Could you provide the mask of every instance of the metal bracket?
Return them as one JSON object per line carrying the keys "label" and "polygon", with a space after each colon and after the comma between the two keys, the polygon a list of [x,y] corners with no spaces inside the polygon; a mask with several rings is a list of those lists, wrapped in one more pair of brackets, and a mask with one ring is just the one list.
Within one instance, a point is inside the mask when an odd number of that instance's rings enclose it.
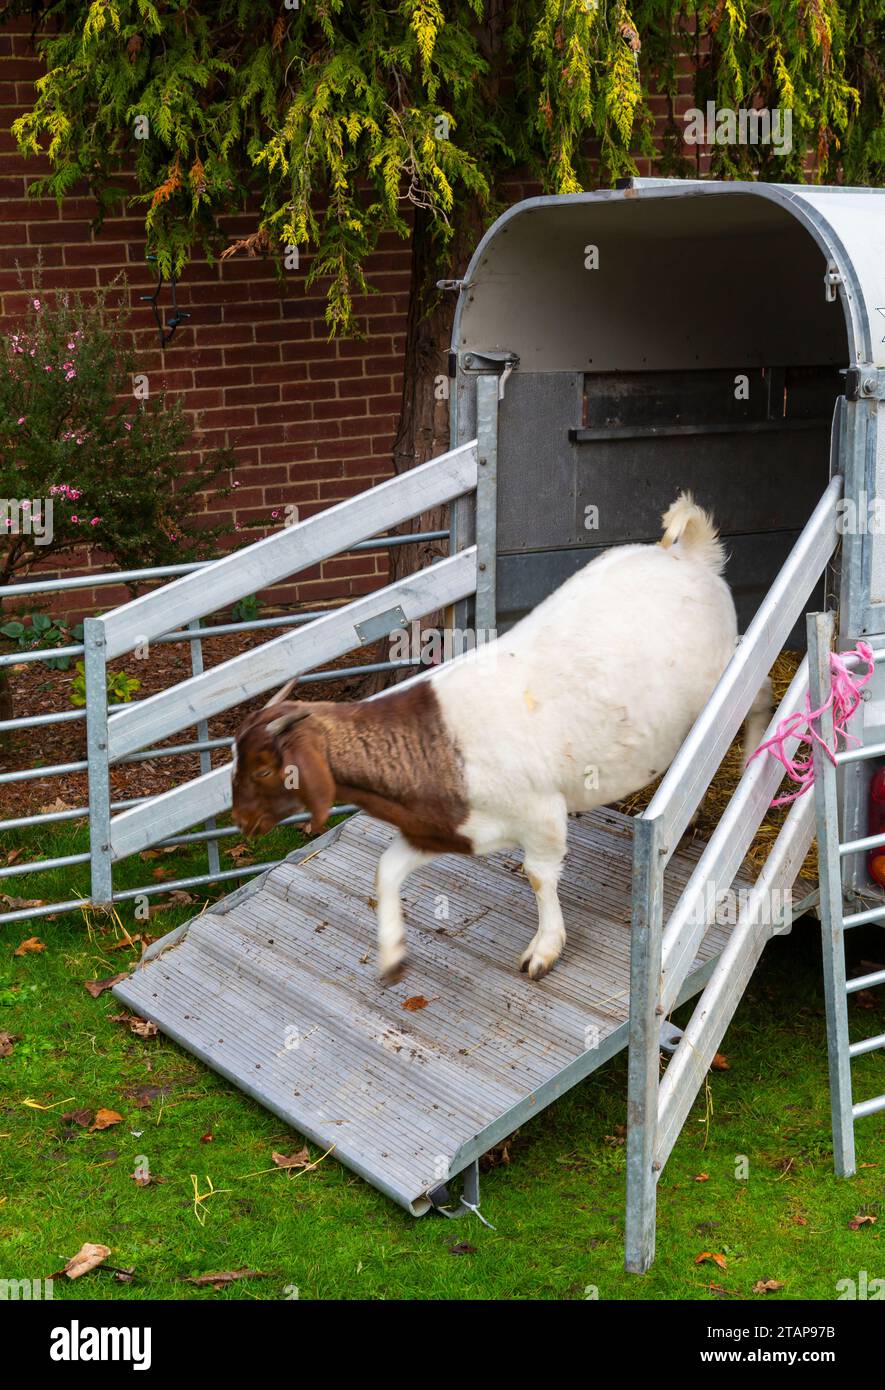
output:
{"label": "metal bracket", "polygon": [[675,1052],[683,1035],[683,1030],[666,1018],[660,1025],[659,1040],[660,1049],[668,1054]]}
{"label": "metal bracket", "polygon": [[[170,283],[173,313],[164,327],[158,304],[159,295],[162,289],[164,278],[162,274],[158,272],[158,281],[154,292],[150,295],[139,295],[140,302],[150,303],[158,329],[161,349],[165,347],[172,339],[178,326],[183,322],[191,317],[189,313],[180,309],[177,304],[177,297],[176,293],[177,281],[175,275],[170,276]],[[150,263],[155,263],[158,258],[154,255],[147,255],[146,260]]]}
{"label": "metal bracket", "polygon": [[834,262],[829,262],[824,276],[825,292],[825,297],[827,302],[834,302],[837,298],[838,287],[843,283],[843,277]]}
{"label": "metal bracket", "polygon": [[845,398],[849,401],[854,402],[860,399],[885,401],[885,369],[879,369],[871,365],[858,364],[846,369],[842,369],[841,373],[845,378]]}
{"label": "metal bracket", "polygon": [[398,629],[408,629],[408,619],[401,606],[397,605],[390,609],[353,625],[361,643],[367,644],[386,636],[391,632]]}
{"label": "metal bracket", "polygon": [[436,288],[443,291],[456,291],[460,293],[472,287],[474,283],[463,279],[442,279],[436,282]]}
{"label": "metal bracket", "polygon": [[427,1194],[433,1209],[448,1219],[457,1219],[468,1214],[474,1214],[483,1225],[492,1230],[497,1229],[479,1212],[479,1162],[475,1159],[470,1166],[464,1170],[462,1190],[457,1208],[449,1211],[448,1206],[451,1199],[445,1182]]}

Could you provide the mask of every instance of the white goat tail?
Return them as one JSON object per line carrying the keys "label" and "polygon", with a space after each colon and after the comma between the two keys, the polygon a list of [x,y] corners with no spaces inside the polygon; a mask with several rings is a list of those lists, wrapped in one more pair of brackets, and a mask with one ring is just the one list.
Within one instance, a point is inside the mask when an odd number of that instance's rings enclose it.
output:
{"label": "white goat tail", "polygon": [[694,502],[691,492],[682,492],[663,515],[662,520],[664,528],[661,544],[666,549],[678,543],[685,554],[705,565],[720,575],[725,565],[725,552],[712,517]]}

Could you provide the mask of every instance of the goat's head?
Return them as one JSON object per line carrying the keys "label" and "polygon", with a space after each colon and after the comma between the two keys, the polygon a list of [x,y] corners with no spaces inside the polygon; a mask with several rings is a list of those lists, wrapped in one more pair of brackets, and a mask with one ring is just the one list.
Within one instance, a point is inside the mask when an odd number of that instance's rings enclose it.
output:
{"label": "goat's head", "polygon": [[335,782],[328,763],[323,736],[313,715],[316,707],[306,702],[285,699],[293,681],[267,706],[245,720],[236,734],[233,779],[233,819],[247,836],[266,833],[283,819],[305,810],[311,815],[309,829],[316,833],[327,821],[334,800]]}

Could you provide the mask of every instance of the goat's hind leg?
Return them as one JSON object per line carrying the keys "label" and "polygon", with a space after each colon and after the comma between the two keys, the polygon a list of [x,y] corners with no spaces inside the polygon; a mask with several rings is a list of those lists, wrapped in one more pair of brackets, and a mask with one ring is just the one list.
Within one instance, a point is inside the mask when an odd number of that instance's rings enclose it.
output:
{"label": "goat's hind leg", "polygon": [[536,820],[524,839],[524,870],[535,893],[539,916],[539,926],[532,941],[520,959],[520,969],[528,974],[531,979],[538,980],[548,973],[560,956],[566,940],[566,934],[557,886],[567,847],[567,814],[564,802],[559,800],[551,804],[547,818]]}
{"label": "goat's hind leg", "polygon": [[401,976],[406,955],[406,946],[400,890],[408,875],[422,864],[436,857],[435,853],[415,848],[399,833],[380,857],[376,875],[378,938],[378,969],[383,982],[392,983]]}

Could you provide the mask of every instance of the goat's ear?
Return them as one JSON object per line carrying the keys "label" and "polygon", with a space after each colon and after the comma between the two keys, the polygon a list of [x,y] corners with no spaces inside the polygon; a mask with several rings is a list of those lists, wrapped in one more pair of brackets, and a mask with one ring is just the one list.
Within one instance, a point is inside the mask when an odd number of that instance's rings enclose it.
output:
{"label": "goat's ear", "polygon": [[314,834],[325,826],[334,802],[336,785],[320,739],[313,737],[303,739],[298,751],[297,764],[299,778],[298,795],[311,817],[308,829]]}
{"label": "goat's ear", "polygon": [[272,738],[276,738],[298,723],[309,717],[311,713],[310,706],[299,702],[293,705],[290,710],[269,721],[265,727],[267,732]]}

